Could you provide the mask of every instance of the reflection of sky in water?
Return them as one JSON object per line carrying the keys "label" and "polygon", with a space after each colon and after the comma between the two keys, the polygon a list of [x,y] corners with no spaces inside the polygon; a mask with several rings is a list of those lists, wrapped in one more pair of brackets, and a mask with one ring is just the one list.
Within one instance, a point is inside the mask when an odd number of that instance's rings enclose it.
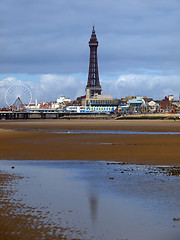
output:
{"label": "reflection of sky in water", "polygon": [[125,134],[129,135],[133,134],[142,135],[179,135],[180,133],[180,132],[161,132],[141,131],[143,132],[139,131],[116,130],[88,130],[68,129],[62,130],[56,129],[52,130],[42,129],[25,129],[21,128],[23,129],[12,129],[15,130],[23,130],[37,132],[55,133],[64,134]]}
{"label": "reflection of sky in water", "polygon": [[65,133],[70,134],[128,134],[129,135],[133,134],[142,135],[146,134],[151,135],[166,135],[164,134],[173,135],[179,135],[180,133],[180,132],[148,132],[144,131],[146,132],[136,131],[127,131],[111,130],[67,130],[59,131],[61,130],[58,130],[54,131],[47,131],[50,133],[57,133],[61,134]]}
{"label": "reflection of sky in water", "polygon": [[87,232],[82,239],[97,239],[112,240],[110,239],[147,240],[160,240],[162,235],[164,240],[176,240],[173,234],[180,234],[180,222],[173,222],[172,218],[180,215],[180,177],[158,175],[153,173],[148,175],[149,168],[144,166],[122,165],[107,165],[106,162],[70,161],[65,161],[61,162],[55,161],[1,161],[0,164],[1,169],[10,169],[10,166],[14,165],[15,169],[10,171],[22,174],[31,178],[25,178],[17,184],[18,190],[15,198],[20,199],[28,206],[39,208],[43,206],[48,206],[48,209],[51,214],[50,218],[54,221],[58,222],[58,213],[60,213],[61,219],[61,226],[68,227]]}

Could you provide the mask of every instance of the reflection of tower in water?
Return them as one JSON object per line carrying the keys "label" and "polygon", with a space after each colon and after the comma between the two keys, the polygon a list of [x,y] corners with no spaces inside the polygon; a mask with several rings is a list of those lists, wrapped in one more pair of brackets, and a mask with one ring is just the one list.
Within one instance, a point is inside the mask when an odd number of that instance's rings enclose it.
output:
{"label": "reflection of tower in water", "polygon": [[96,222],[97,216],[98,204],[98,200],[97,195],[93,192],[92,194],[92,191],[89,195],[90,210],[91,214],[92,223],[95,224]]}

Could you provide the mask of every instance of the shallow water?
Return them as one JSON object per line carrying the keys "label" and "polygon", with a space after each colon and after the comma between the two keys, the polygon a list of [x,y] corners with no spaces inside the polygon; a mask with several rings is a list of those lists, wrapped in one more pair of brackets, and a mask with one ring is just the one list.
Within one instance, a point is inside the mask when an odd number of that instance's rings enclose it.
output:
{"label": "shallow water", "polygon": [[154,135],[179,135],[180,133],[180,132],[146,132],[148,131],[143,132],[139,131],[127,131],[123,130],[125,131],[113,130],[67,130],[59,131],[61,130],[52,131],[48,130],[47,132],[51,133],[55,133],[64,134],[64,133],[71,134],[126,134],[130,135],[133,134],[142,135],[140,134],[147,135],[147,134]]}
{"label": "shallow water", "polygon": [[142,131],[136,131],[118,130],[90,130],[80,129],[82,130],[76,129],[68,129],[62,130],[56,129],[52,130],[48,129],[20,129],[22,128],[18,129],[14,129],[13,127],[13,130],[18,130],[36,132],[54,133],[63,134],[115,134],[120,135],[124,134],[131,135],[133,134],[138,135],[180,135],[180,132],[160,132]]}
{"label": "shallow water", "polygon": [[[26,206],[30,206],[37,209],[47,209],[41,215],[49,213],[49,222],[76,230],[80,230],[82,234],[82,239],[126,240],[176,240],[180,239],[180,221],[173,221],[173,217],[180,217],[180,177],[172,176],[165,176],[154,167],[131,165],[109,164],[105,162],[77,161],[0,161],[0,169],[20,174],[26,177],[17,184],[17,191],[14,197],[17,200],[21,200]],[[78,237],[74,231],[71,237]],[[11,169],[12,164],[16,169]]]}

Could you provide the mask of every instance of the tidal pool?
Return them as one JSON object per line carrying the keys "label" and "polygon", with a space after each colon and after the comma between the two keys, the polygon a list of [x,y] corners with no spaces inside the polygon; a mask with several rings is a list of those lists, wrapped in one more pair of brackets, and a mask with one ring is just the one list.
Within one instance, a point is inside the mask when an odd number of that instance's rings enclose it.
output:
{"label": "tidal pool", "polygon": [[[40,215],[47,215],[46,221],[58,226],[59,225],[65,228],[69,228],[75,230],[70,233],[68,240],[79,236],[76,232],[76,230],[80,231],[81,235],[80,239],[87,240],[91,239],[102,240],[180,240],[180,221],[173,221],[173,218],[180,217],[180,176],[167,176],[156,167],[150,166],[118,164],[105,162],[83,161],[6,161],[0,160],[0,169],[22,175],[25,177],[16,184],[16,193],[12,200],[21,201],[25,207],[30,207],[37,210],[44,209]],[[14,169],[10,168],[14,165]]]}
{"label": "tidal pool", "polygon": [[180,135],[180,132],[160,132],[142,131],[137,131],[119,130],[86,130],[80,129],[82,130],[76,129],[66,129],[62,130],[56,129],[52,130],[48,129],[27,129],[21,128],[15,129],[17,128],[12,128],[12,130],[22,131],[39,132],[51,133],[66,134],[110,134],[123,135],[121,134],[130,135],[134,134],[137,135]]}
{"label": "tidal pool", "polygon": [[[123,130],[125,131],[117,130],[78,130],[66,129],[68,130],[59,131],[61,130],[52,131],[48,130],[45,132],[51,133],[68,134],[115,134],[120,135],[124,134],[131,135],[133,134],[138,135],[170,135],[179,135],[180,133],[180,132],[151,132],[143,131],[145,132],[139,131],[129,131]],[[40,131],[42,131],[41,129]]]}

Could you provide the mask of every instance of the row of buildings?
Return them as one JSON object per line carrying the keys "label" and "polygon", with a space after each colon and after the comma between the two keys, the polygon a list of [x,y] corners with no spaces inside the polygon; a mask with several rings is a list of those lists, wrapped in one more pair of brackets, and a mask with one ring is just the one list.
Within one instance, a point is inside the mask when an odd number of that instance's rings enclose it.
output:
{"label": "row of buildings", "polygon": [[73,112],[88,112],[92,111],[107,112],[116,112],[124,114],[125,113],[149,113],[168,112],[173,113],[180,112],[180,101],[175,101],[173,97],[174,96],[170,95],[161,100],[153,100],[152,98],[148,98],[144,96],[128,96],[124,98],[118,99],[114,99],[106,98],[106,103],[103,98],[103,100],[94,98],[91,102],[86,105],[81,101],[77,98],[74,102],[69,98],[62,96],[54,102],[49,102],[31,103],[26,107],[30,110],[38,110],[36,109],[44,110],[42,109],[51,110],[59,110]]}

